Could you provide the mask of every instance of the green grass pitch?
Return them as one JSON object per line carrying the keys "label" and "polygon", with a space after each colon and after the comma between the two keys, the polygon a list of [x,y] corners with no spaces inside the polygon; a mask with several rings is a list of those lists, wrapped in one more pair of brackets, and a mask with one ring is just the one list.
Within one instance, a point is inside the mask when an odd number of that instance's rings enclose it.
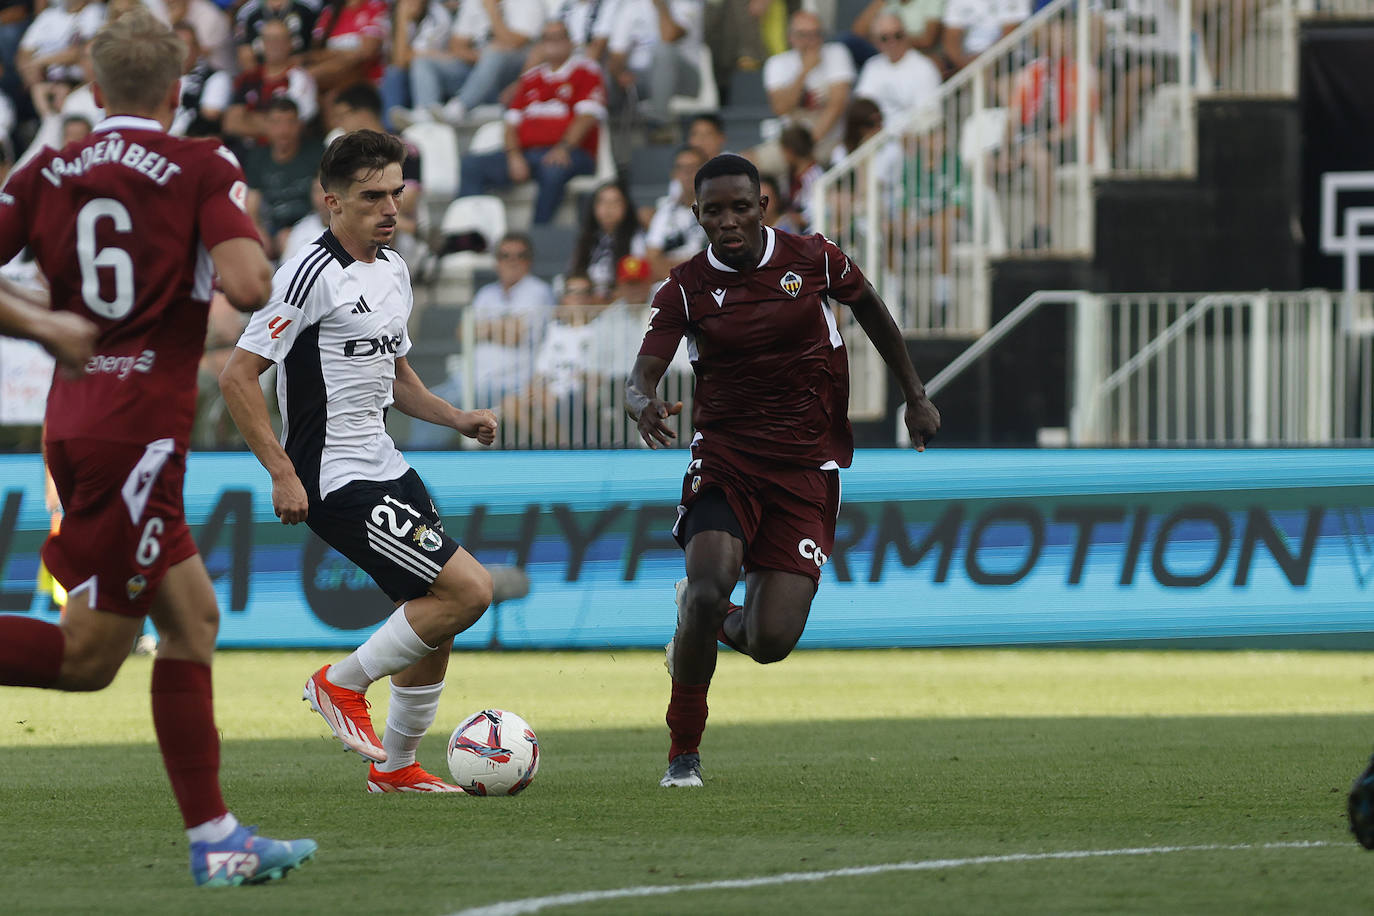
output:
{"label": "green grass pitch", "polygon": [[[492,705],[528,718],[541,739],[542,769],[530,789],[515,798],[366,795],[361,759],[344,753],[299,697],[305,677],[337,652],[226,652],[217,657],[215,681],[226,799],[240,818],[272,836],[316,838],[318,858],[281,882],[247,888],[195,889],[186,868],[186,845],[152,736],[147,694],[150,661],[132,657],[111,689],[89,696],[0,688],[0,911],[7,913],[446,914],[529,898],[620,890],[631,896],[590,896],[581,903],[496,907],[491,913],[623,914],[1154,913],[1369,913],[1374,910],[1374,855],[1355,846],[1344,820],[1345,791],[1374,746],[1374,656],[1348,652],[966,651],[801,652],[779,665],[762,667],[723,652],[703,748],[704,790],[658,789],[667,747],[662,719],[668,686],[659,653],[456,653],[437,725],[420,750],[421,763],[441,774],[447,734],[466,714]],[[385,721],[386,685],[373,690],[375,720]]]}

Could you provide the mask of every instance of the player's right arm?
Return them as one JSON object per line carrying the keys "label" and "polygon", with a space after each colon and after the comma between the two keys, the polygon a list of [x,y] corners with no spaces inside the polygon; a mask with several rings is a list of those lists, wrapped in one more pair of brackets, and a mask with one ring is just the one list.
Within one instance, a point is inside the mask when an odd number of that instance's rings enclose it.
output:
{"label": "player's right arm", "polygon": [[251,450],[268,472],[273,482],[272,498],[274,511],[284,524],[296,524],[305,520],[308,512],[308,497],[291,460],[278,441],[272,427],[259,378],[274,362],[242,347],[235,347],[219,377],[219,384],[227,407],[237,427]]}
{"label": "player's right arm", "polygon": [[681,414],[682,402],[668,403],[658,397],[657,388],[687,328],[687,300],[677,277],[671,277],[658,290],[651,305],[650,320],[639,353],[627,379],[626,396],[626,412],[636,423],[641,437],[652,448],[669,447],[677,434],[666,424],[667,417]]}
{"label": "player's right arm", "polygon": [[99,331],[95,324],[72,312],[54,312],[48,309],[38,295],[4,278],[0,278],[0,334],[32,340],[40,344],[63,366],[70,369],[80,369],[91,358]]}

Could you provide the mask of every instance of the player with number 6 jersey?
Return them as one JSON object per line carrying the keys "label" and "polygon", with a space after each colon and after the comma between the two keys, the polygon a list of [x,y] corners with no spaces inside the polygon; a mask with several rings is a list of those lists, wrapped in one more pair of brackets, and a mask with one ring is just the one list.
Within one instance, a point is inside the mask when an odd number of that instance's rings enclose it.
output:
{"label": "player with number 6 jersey", "polygon": [[64,512],[63,526],[43,545],[43,561],[70,596],[60,625],[18,616],[0,616],[0,684],[80,691],[100,690],[111,682],[150,615],[161,638],[152,673],[152,714],[159,745],[190,841],[192,880],[201,885],[256,883],[280,877],[315,854],[313,840],[273,841],[240,824],[224,805],[219,782],[219,735],[214,723],[210,667],[219,623],[214,591],[184,516],[182,487],[212,286],[217,273],[228,301],[243,312],[261,308],[270,293],[271,271],[245,207],[247,188],[236,158],[215,140],[180,140],[165,133],[176,108],[184,44],[141,6],[107,22],[91,42],[95,99],[109,114],[85,140],[39,154],[11,176],[0,198],[0,263],[29,246],[50,287],[51,308],[90,319],[98,329],[94,353],[78,371],[55,374],[46,410],[45,453]]}

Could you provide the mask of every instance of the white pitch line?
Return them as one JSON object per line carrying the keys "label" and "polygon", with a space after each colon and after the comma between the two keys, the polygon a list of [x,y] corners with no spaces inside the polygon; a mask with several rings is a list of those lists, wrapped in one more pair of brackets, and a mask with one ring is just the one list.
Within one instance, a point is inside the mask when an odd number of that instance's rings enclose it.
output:
{"label": "white pitch line", "polygon": [[865,876],[890,872],[943,870],[967,866],[1128,856],[1157,855],[1167,853],[1312,848],[1335,845],[1324,840],[1257,844],[1170,846],[1016,854],[894,863],[811,872],[798,872],[751,878],[722,880],[679,885],[649,885],[606,890],[577,892],[502,902],[462,910],[450,916],[518,916],[556,907],[626,898],[657,896],[705,890],[738,889],[803,882],[817,882],[833,878]]}

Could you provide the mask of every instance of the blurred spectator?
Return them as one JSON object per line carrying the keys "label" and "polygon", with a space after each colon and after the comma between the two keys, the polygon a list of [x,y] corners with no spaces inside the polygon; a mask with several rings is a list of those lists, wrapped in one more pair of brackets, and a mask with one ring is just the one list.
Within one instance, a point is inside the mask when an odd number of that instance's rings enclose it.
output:
{"label": "blurred spectator", "polygon": [[[1110,145],[1121,163],[1136,167],[1143,166],[1142,155],[1149,147],[1146,137],[1138,136],[1134,145],[1130,141],[1154,88],[1161,83],[1176,83],[1178,79],[1180,23],[1176,6],[1163,0],[1091,0],[1088,6],[1100,31],[1101,58],[1098,63],[1103,72],[1103,85],[1110,99],[1111,123]],[[1240,15],[1246,4],[1229,4],[1233,13]],[[1065,40],[1074,41],[1073,31],[1065,29]]]}
{"label": "blurred spectator", "polygon": [[[432,120],[445,99],[455,94],[461,86],[466,67],[450,54],[449,47],[453,29],[453,16],[441,0],[396,0],[389,62],[380,87],[386,121],[392,129],[401,129],[418,120]],[[411,107],[420,109],[421,114],[412,113]]]}
{"label": "blurred spectator", "polygon": [[226,72],[231,75],[237,71],[237,59],[233,39],[232,21],[226,13],[210,0],[143,0],[144,4],[155,16],[170,26],[180,23],[188,23],[194,31],[201,53],[208,61],[213,70]]}
{"label": "blurred spectator", "polygon": [[854,88],[854,96],[870,99],[877,103],[887,124],[899,130],[913,112],[932,102],[938,94],[941,81],[939,69],[923,54],[910,48],[907,34],[900,18],[890,13],[883,13],[874,17],[871,35],[880,52],[864,64]]}
{"label": "blurred spectator", "polygon": [[258,223],[265,247],[272,258],[279,258],[291,229],[297,222],[311,212],[311,185],[315,183],[322,151],[317,141],[303,139],[303,128],[295,103],[286,97],[278,97],[269,102],[266,113],[266,146],[249,148],[245,153],[243,168],[249,185],[248,210]]}
{"label": "blurred spectator", "polygon": [[291,228],[282,247],[281,260],[286,261],[298,251],[318,239],[329,226],[329,212],[323,188],[318,180],[311,183],[311,201],[312,211],[301,219]]}
{"label": "blurred spectator", "polygon": [[952,289],[951,248],[961,225],[967,228],[970,192],[958,151],[949,144],[943,126],[938,124],[934,130],[915,136],[914,155],[907,157],[903,179],[906,214],[906,224],[898,241],[913,240],[918,247],[934,249],[934,272],[931,280],[932,298],[935,305],[943,309],[951,302]]}
{"label": "blurred spectator", "polygon": [[208,136],[218,134],[223,113],[232,99],[233,79],[228,72],[216,69],[211,61],[204,56],[194,28],[188,22],[177,22],[173,29],[186,45],[187,52],[179,88],[179,102],[168,133],[178,136]]}
{"label": "blurred spectator", "polygon": [[952,70],[960,70],[993,44],[1013,30],[1030,15],[1030,0],[946,0],[943,22],[942,50]]}
{"label": "blurred spectator", "polygon": [[626,255],[645,256],[645,238],[629,196],[623,186],[611,180],[596,188],[589,207],[585,209],[581,227],[568,269],[570,275],[585,275],[593,285],[594,294],[603,300],[611,294],[616,281],[616,266]]}
{"label": "blurred spectator", "polygon": [[[851,30],[857,36],[872,37],[876,18],[881,14],[895,15],[901,21],[909,47],[930,57],[938,64],[944,64],[939,42],[942,28],[942,18],[947,0],[872,0],[852,23]],[[874,46],[880,53],[883,49],[875,42]]]}
{"label": "blurred spectator", "polygon": [[[70,116],[77,115],[85,117],[91,124],[97,124],[104,119],[104,110],[97,105],[89,82],[85,82],[68,92],[59,110],[41,118],[38,130],[32,140],[15,162],[15,166],[21,166],[47,147],[59,147],[61,140],[64,120]],[[0,117],[4,114],[0,106]]]}
{"label": "blurred spectator", "polygon": [[674,158],[673,176],[681,184],[678,196],[664,198],[655,210],[645,237],[646,253],[653,278],[660,280],[666,278],[670,269],[705,248],[708,240],[693,211],[695,200],[694,180],[696,173],[706,161],[701,152],[691,147],[682,147]]}
{"label": "blurred spectator", "polygon": [[[406,157],[402,164],[402,175],[406,185],[397,216],[397,230],[391,245],[406,258],[411,259],[423,253],[425,248],[419,237],[423,188],[421,182],[421,160],[419,150],[404,138],[400,138],[406,149]],[[330,107],[330,119],[336,130],[349,131],[364,129],[387,133],[381,117],[381,96],[378,88],[370,82],[359,82],[338,91]]]}
{"label": "blurred spectator", "polygon": [[703,27],[704,39],[711,49],[717,85],[728,87],[734,70],[758,71],[768,54],[764,43],[760,20],[774,0],[707,0]]}
{"label": "blurred spectator", "polygon": [[767,174],[760,174],[760,195],[769,199],[763,218],[764,225],[776,228],[786,228],[779,225],[780,219],[789,210],[789,202],[779,185],[777,179]]}
{"label": "blurred spectator", "polygon": [[[835,42],[824,42],[820,19],[813,13],[803,11],[792,15],[788,33],[791,49],[768,59],[764,66],[763,79],[772,111],[787,123],[806,124],[814,138],[818,155],[824,158],[839,140],[840,121],[849,99],[855,73],[851,56],[844,46]],[[780,172],[784,164],[776,140],[759,145],[750,157],[761,170]]]}
{"label": "blurred spectator", "polygon": [[267,21],[278,20],[285,24],[290,36],[290,53],[297,63],[309,47],[318,11],[316,4],[305,0],[247,0],[238,10],[235,21],[234,36],[240,71],[248,71],[264,60],[265,52],[261,40],[262,25]]}
{"label": "blurred spectator", "polygon": [[262,51],[262,61],[241,73],[235,81],[230,102],[223,115],[222,130],[225,135],[246,139],[264,138],[266,134],[266,107],[276,97],[286,97],[294,102],[301,120],[308,123],[318,114],[316,87],[313,79],[305,69],[297,65],[292,55],[292,34],[285,19],[268,19],[261,22],[258,31],[259,45]]}
{"label": "blurred spectator", "polygon": [[547,13],[542,0],[463,0],[454,24],[450,52],[463,67],[458,94],[446,102],[443,110],[444,118],[454,124],[462,121],[467,112],[478,106],[497,102],[503,89],[520,77],[532,42],[539,34]]}
{"label": "blurred spectator", "polygon": [[554,0],[554,4],[550,7],[551,17],[560,21],[566,26],[575,51],[589,60],[600,63],[605,54],[613,20],[619,8],[620,0]]}
{"label": "blurred spectator", "polygon": [[314,79],[320,93],[327,94],[362,79],[379,86],[384,70],[384,47],[390,35],[390,13],[386,0],[333,0],[321,10],[315,23],[310,47],[302,62]]}
{"label": "blurred spectator", "polygon": [[106,11],[104,5],[92,0],[50,0],[49,5],[35,16],[21,38],[16,56],[17,66],[25,88],[29,93],[34,109],[41,119],[60,113],[67,95],[73,88],[89,80],[83,65],[84,47],[104,22]]}
{"label": "blurred spectator", "polygon": [[573,176],[594,173],[600,123],[606,117],[605,96],[599,67],[589,61],[571,56],[572,46],[564,24],[551,19],[541,29],[541,63],[520,77],[506,112],[504,150],[464,155],[462,162],[459,197],[489,192],[534,178],[538,187],[532,219],[536,225],[551,222],[562,201],[566,182]]}
{"label": "blurred spectator", "polygon": [[61,145],[64,147],[69,144],[81,142],[91,133],[93,126],[90,120],[82,114],[70,114],[61,117]]}
{"label": "blurred spectator", "polygon": [[716,114],[707,113],[693,116],[688,127],[686,144],[699,150],[708,161],[726,151],[727,139],[723,120]]}
{"label": "blurred spectator", "polygon": [[12,98],[18,98],[23,91],[23,80],[18,76],[17,57],[20,42],[33,17],[35,0],[0,0],[0,90]]}
{"label": "blurred spectator", "polygon": [[703,21],[703,0],[619,0],[619,7],[609,36],[607,69],[611,107],[618,111],[637,103],[651,128],[663,129],[670,121],[669,102],[674,95],[695,95],[701,87],[699,68]]}
{"label": "blurred spectator", "polygon": [[785,177],[790,204],[787,215],[779,219],[780,227],[801,234],[813,231],[813,193],[816,180],[821,177],[823,170],[815,158],[815,145],[808,128],[800,124],[794,124],[784,128],[779,138],[779,143],[787,169]]}

